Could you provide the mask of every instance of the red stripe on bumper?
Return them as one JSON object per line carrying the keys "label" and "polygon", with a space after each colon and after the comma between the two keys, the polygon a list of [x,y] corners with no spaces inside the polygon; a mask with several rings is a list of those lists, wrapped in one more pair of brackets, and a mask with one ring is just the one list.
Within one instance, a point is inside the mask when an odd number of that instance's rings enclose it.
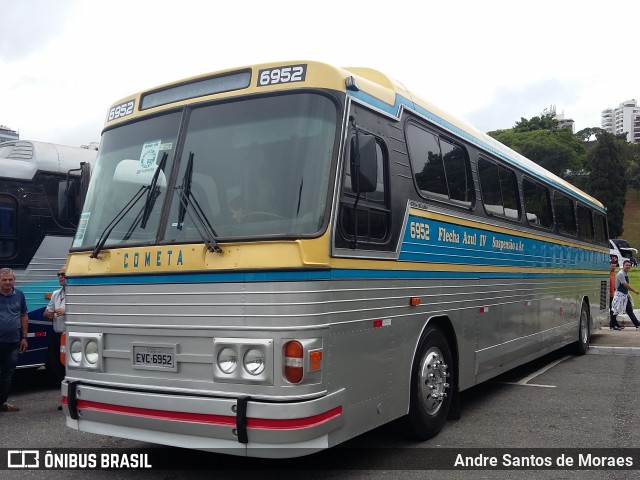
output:
{"label": "red stripe on bumper", "polygon": [[[232,426],[236,426],[236,417],[232,416],[179,412],[114,405],[90,401],[77,400],[77,409],[98,411],[102,412],[143,417],[163,420]],[[342,407],[340,406],[323,413],[309,417],[289,419],[273,419],[247,418],[247,428],[279,430],[309,428],[317,426],[342,415]],[[68,404],[68,397],[62,397],[62,404]]]}

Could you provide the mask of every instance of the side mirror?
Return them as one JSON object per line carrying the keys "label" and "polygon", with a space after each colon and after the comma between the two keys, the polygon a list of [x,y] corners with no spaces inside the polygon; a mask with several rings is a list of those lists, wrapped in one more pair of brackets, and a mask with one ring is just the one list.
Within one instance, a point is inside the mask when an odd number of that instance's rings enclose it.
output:
{"label": "side mirror", "polygon": [[350,149],[350,153],[352,190],[357,193],[375,192],[377,188],[377,165],[376,144],[375,137],[371,135],[356,132],[355,136],[351,138]]}
{"label": "side mirror", "polygon": [[72,179],[67,179],[58,183],[58,210],[61,220],[65,221],[69,221],[73,223],[77,222],[77,208],[76,204],[75,181]]}

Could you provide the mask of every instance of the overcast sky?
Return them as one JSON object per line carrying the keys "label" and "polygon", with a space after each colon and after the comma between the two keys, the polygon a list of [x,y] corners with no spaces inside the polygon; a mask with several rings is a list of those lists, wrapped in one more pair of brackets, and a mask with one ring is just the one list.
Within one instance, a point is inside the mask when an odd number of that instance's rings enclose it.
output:
{"label": "overcast sky", "polygon": [[640,99],[640,61],[637,56],[640,1],[594,2],[563,0],[525,2],[396,0],[392,2],[338,1],[307,2],[286,0],[225,2],[210,0],[115,0],[103,1],[61,0],[0,0],[0,124],[18,130],[21,138],[79,146],[99,139],[107,108],[122,97],[167,82],[212,71],[268,61],[317,60],[340,66],[363,66],[378,69],[420,95],[484,131],[512,127],[521,117],[530,118],[555,104],[557,112],[575,120],[576,130],[600,125],[600,111],[632,98]]}

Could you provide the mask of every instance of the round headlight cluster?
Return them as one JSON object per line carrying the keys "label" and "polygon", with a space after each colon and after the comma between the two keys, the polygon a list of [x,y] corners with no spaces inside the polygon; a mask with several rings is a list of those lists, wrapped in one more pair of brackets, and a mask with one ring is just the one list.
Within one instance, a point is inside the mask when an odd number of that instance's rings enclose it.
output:
{"label": "round headlight cluster", "polygon": [[237,366],[237,355],[234,349],[228,347],[224,347],[219,351],[217,361],[218,367],[222,372],[226,374],[230,374],[234,372]]}
{"label": "round headlight cluster", "polygon": [[255,376],[260,375],[264,371],[265,367],[265,358],[264,354],[261,350],[256,348],[252,348],[245,353],[243,361],[245,370],[250,374]]}
{"label": "round headlight cluster", "polygon": [[[257,376],[263,373],[265,369],[265,354],[260,348],[251,348],[246,351],[242,360],[244,370],[249,374],[253,376]],[[236,370],[239,360],[235,349],[230,347],[224,347],[219,350],[217,357],[217,365],[220,371],[226,374],[232,374]]]}
{"label": "round headlight cluster", "polygon": [[82,341],[76,338],[71,344],[69,348],[69,353],[73,362],[79,364],[82,362],[84,354],[84,358],[89,364],[95,365],[99,359],[99,345],[95,339],[91,339],[86,342],[84,346],[84,353],[83,348]]}
{"label": "round headlight cluster", "polygon": [[71,344],[69,348],[70,355],[72,359],[75,363],[81,363],[82,357],[82,345],[80,340],[76,340],[71,343]]}
{"label": "round headlight cluster", "polygon": [[85,348],[85,357],[87,361],[91,364],[95,364],[98,360],[99,356],[99,348],[97,343],[95,340],[91,340],[86,343]]}

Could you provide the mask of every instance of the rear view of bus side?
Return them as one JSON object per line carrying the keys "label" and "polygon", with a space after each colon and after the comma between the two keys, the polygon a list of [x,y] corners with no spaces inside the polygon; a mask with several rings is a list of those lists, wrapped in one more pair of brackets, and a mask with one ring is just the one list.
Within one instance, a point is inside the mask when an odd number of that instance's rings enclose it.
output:
{"label": "rear view of bus side", "polygon": [[305,61],[248,66],[184,80],[124,98],[109,109],[97,163],[67,265],[67,376],[61,388],[69,428],[169,445],[253,456],[298,456],[327,448],[402,416],[408,435],[428,440],[442,429],[460,391],[563,346],[573,343],[578,354],[588,350],[590,333],[607,315],[608,275],[606,211],[599,202],[521,156],[414,95],[379,72],[364,68],[341,68]]}

